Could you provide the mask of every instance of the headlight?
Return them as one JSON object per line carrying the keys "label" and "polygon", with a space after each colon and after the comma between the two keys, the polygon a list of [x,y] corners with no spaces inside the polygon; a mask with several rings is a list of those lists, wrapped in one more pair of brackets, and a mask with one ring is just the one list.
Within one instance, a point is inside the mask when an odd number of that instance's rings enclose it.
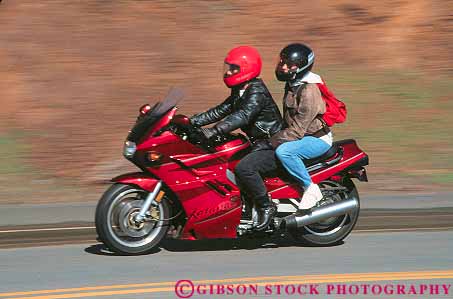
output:
{"label": "headlight", "polygon": [[123,155],[127,158],[132,158],[136,151],[136,145],[134,142],[130,141],[127,140],[124,144],[123,149]]}

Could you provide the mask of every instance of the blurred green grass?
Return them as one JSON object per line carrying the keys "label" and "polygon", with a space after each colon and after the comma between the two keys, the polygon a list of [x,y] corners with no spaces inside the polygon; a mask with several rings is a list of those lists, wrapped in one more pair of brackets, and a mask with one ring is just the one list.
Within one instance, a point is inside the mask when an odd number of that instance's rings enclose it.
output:
{"label": "blurred green grass", "polygon": [[24,136],[24,132],[19,130],[12,130],[8,132],[0,135],[0,175],[15,175],[22,174],[28,172],[32,172],[29,165],[25,162],[23,158],[27,151],[27,144],[21,141]]}
{"label": "blurred green grass", "polygon": [[[30,133],[18,129],[16,130],[10,130],[0,135],[0,204],[6,203],[11,204],[50,202],[83,201],[91,201],[97,199],[105,187],[103,186],[80,186],[76,180],[52,175],[47,169],[35,167],[29,162],[29,156],[31,153],[32,147],[30,143]],[[95,188],[97,192],[91,193]]]}
{"label": "blurred green grass", "polygon": [[453,184],[453,173],[449,172],[451,173],[435,174],[431,174],[431,176],[429,176],[429,178],[432,182],[437,183],[449,184]]}
{"label": "blurred green grass", "polygon": [[411,177],[415,176],[426,183],[435,183],[453,185],[453,139],[451,135],[453,124],[450,119],[453,111],[453,86],[451,78],[442,75],[434,76],[412,71],[399,71],[375,72],[361,69],[327,68],[319,71],[326,81],[329,87],[347,104],[349,115],[346,123],[334,126],[335,139],[356,138],[365,151],[370,154],[370,167],[379,173]]}

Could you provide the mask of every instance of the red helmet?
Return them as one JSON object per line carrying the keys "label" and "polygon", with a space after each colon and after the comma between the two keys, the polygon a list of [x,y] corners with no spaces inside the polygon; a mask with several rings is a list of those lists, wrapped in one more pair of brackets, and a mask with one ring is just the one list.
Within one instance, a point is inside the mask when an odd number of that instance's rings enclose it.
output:
{"label": "red helmet", "polygon": [[238,46],[240,47],[233,48],[227,55],[224,61],[225,65],[224,76],[224,81],[226,85],[230,88],[248,81],[260,75],[262,64],[261,58],[258,52],[255,48],[248,46]]}

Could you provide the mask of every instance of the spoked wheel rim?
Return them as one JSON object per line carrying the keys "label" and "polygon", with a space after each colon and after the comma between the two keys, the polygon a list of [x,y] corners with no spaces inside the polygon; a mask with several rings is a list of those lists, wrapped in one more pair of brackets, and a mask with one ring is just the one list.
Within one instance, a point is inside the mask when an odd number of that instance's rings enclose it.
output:
{"label": "spoked wheel rim", "polygon": [[[343,228],[350,218],[350,213],[339,216],[327,218],[319,222],[304,226],[305,230],[311,234],[318,236],[327,236],[332,235],[336,233]],[[341,191],[337,193],[326,198],[321,202],[320,206],[327,205],[336,202],[344,200],[348,197],[347,191]],[[326,181],[319,184],[321,191],[323,191],[329,188],[342,188],[343,186],[338,183],[331,181]]]}
{"label": "spoked wheel rim", "polygon": [[148,244],[154,240],[164,228],[162,218],[165,215],[162,204],[151,207],[152,215],[155,220],[147,220],[137,225],[133,220],[138,213],[148,192],[141,189],[129,189],[117,195],[112,202],[107,213],[107,224],[108,232],[115,241],[123,246],[136,248]]}

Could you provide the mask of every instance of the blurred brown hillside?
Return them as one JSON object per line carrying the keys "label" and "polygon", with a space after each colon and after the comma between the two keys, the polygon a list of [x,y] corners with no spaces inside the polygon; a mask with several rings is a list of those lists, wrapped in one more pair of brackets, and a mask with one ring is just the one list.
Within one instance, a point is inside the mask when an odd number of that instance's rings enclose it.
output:
{"label": "blurred brown hillside", "polygon": [[90,183],[130,170],[121,157],[122,144],[141,104],[161,99],[171,86],[183,87],[188,94],[180,112],[190,114],[209,108],[221,101],[229,94],[221,79],[222,61],[228,50],[236,45],[247,44],[257,47],[263,56],[264,66],[262,76],[278,102],[282,96],[282,85],[274,79],[273,70],[279,50],[289,42],[300,41],[308,43],[316,52],[315,72],[319,71],[339,97],[344,98],[350,112],[349,121],[335,130],[338,138],[356,138],[371,157],[370,175],[373,180],[367,188],[371,191],[422,191],[453,186],[452,145],[450,139],[452,126],[449,122],[434,124],[439,119],[448,119],[453,111],[450,101],[453,95],[453,2],[444,0],[370,1],[230,1],[226,0],[204,1],[133,1],[5,0],[0,6],[0,203],[15,200],[30,201],[62,200],[65,190],[78,190],[71,200],[87,200],[81,194]]}

